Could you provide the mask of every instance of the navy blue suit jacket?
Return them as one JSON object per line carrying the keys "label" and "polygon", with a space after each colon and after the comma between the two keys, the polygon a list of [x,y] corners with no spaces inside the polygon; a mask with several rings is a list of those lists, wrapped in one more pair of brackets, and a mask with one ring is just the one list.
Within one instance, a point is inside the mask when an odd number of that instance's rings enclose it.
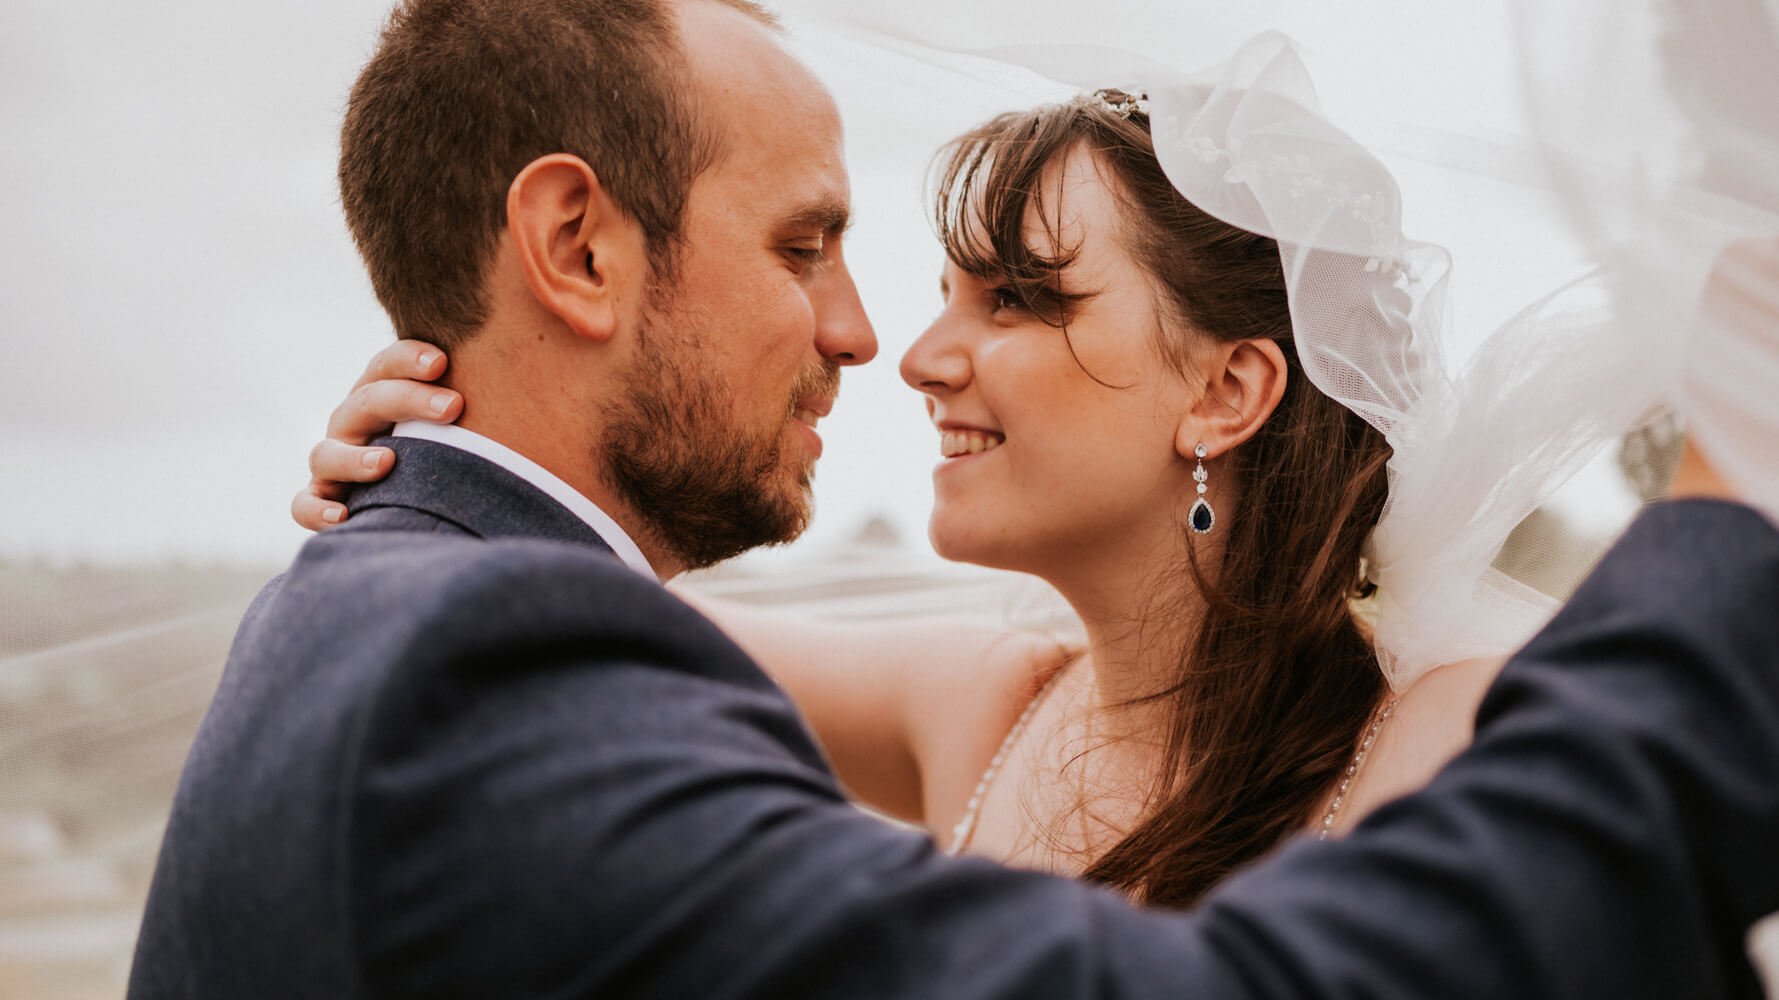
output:
{"label": "navy blue suit jacket", "polygon": [[879,823],[850,807],[788,700],[713,624],[622,564],[573,516],[503,469],[436,443],[396,439],[396,474],[356,496],[349,524],[314,538],[249,611],[184,773],[159,862],[132,972],[132,999],[742,997],[1662,998],[1756,996],[1740,940],[1748,923],[1779,907],[1779,533],[1739,505],[1693,501],[1648,512],[1552,624],[1506,668],[1481,711],[1475,745],[1423,792],[1382,809],[1343,842],[1298,842],[1229,881],[1193,914],[1144,913],[1086,884],[938,855],[927,838]]}

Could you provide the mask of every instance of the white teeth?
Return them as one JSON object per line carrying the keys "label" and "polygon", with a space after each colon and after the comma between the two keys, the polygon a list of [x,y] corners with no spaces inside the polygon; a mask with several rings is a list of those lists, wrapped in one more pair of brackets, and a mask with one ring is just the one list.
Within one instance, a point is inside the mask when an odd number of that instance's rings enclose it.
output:
{"label": "white teeth", "polygon": [[794,413],[795,419],[805,423],[812,428],[816,427],[820,416],[811,410],[805,409],[797,409]]}
{"label": "white teeth", "polygon": [[950,458],[973,454],[978,454],[997,447],[1005,441],[1000,435],[979,431],[941,431],[941,449],[943,457]]}

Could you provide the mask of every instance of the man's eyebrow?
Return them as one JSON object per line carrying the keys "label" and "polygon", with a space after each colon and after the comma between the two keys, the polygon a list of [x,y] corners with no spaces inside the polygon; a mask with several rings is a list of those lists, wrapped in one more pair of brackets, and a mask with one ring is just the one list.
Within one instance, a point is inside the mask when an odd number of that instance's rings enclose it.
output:
{"label": "man's eyebrow", "polygon": [[850,208],[846,202],[837,200],[824,200],[800,208],[786,218],[785,227],[789,229],[805,230],[812,229],[830,235],[838,235],[845,232],[851,221]]}

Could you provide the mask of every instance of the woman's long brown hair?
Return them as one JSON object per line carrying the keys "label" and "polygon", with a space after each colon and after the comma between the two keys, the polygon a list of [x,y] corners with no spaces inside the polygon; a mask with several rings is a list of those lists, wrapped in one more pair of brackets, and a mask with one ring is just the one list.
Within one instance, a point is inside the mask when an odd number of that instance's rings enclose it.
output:
{"label": "woman's long brown hair", "polygon": [[1066,332],[1071,303],[1058,278],[1075,256],[1049,221],[1048,247],[1031,245],[1029,221],[1051,219],[1044,182],[1074,149],[1090,153],[1121,198],[1120,239],[1161,293],[1160,359],[1183,370],[1190,338],[1271,339],[1281,346],[1289,367],[1283,400],[1256,433],[1220,462],[1219,475],[1239,484],[1239,502],[1219,506],[1216,530],[1225,536],[1217,565],[1205,565],[1184,522],[1187,559],[1180,571],[1194,580],[1208,607],[1201,626],[1182,644],[1173,685],[1151,696],[1171,705],[1163,765],[1140,824],[1088,865],[1086,878],[1119,887],[1149,905],[1188,907],[1229,874],[1315,822],[1386,688],[1369,639],[1352,610],[1363,546],[1386,504],[1388,445],[1377,431],[1314,387],[1298,363],[1279,251],[1275,241],[1222,223],[1196,208],[1173,188],[1156,159],[1146,117],[1090,100],[1001,115],[958,138],[940,154],[936,206],[938,230],[952,260],[968,273],[1005,281],[1034,313]]}

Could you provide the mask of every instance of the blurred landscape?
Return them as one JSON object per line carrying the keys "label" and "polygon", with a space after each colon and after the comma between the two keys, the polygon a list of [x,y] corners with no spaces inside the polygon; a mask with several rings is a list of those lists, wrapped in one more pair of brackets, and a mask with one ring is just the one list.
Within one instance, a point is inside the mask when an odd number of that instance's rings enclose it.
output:
{"label": "blurred landscape", "polygon": [[[123,994],[133,947],[168,810],[187,750],[220,676],[235,628],[252,597],[281,567],[254,569],[177,566],[128,569],[56,566],[0,562],[0,997],[28,1000],[115,1000]],[[1046,589],[1022,578],[936,562],[930,554],[904,551],[885,522],[868,522],[847,545],[834,547],[793,573],[766,561],[743,561],[699,575],[689,583],[708,594],[841,620],[894,616],[1017,623],[1032,627],[1065,627],[1068,619]]]}
{"label": "blurred landscape", "polygon": [[190,741],[219,678],[230,639],[247,602],[274,572],[185,568],[105,570],[0,563],[0,996],[36,1000],[114,1000],[122,994],[141,911],[171,797]]}

